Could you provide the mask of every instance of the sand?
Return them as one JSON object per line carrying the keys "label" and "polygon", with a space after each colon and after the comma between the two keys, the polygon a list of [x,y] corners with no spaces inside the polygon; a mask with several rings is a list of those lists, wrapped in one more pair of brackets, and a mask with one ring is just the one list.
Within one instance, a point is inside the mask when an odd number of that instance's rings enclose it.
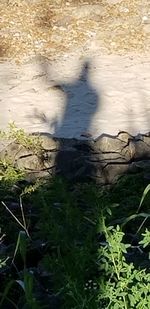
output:
{"label": "sand", "polygon": [[150,16],[150,4],[148,0],[104,0],[100,1],[80,0],[59,1],[39,0],[30,1],[26,0],[3,0],[0,4],[1,11],[0,54],[0,129],[7,129],[9,122],[15,122],[16,126],[28,132],[46,132],[58,137],[75,138],[96,138],[103,134],[117,135],[121,131],[128,131],[131,135],[150,132]]}
{"label": "sand", "polygon": [[44,132],[49,133],[55,136],[69,138],[83,138],[90,137],[95,139],[104,133],[114,135],[121,131],[127,131],[133,135],[140,133],[146,133],[150,131],[150,59],[149,54],[145,54],[109,55],[104,55],[96,46],[91,44],[88,52],[78,49],[71,53],[67,53],[57,59],[50,61],[43,57],[35,57],[22,65],[18,65],[10,61],[2,61],[0,64],[0,129],[6,129],[10,122],[15,122],[16,126],[24,129],[28,132]]}

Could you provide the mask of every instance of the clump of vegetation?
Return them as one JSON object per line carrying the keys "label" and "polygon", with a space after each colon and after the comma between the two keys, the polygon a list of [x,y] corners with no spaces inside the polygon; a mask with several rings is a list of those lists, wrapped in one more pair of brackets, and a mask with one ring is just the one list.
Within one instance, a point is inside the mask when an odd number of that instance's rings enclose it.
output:
{"label": "clump of vegetation", "polygon": [[[127,263],[125,255],[128,254],[128,250],[133,248],[131,244],[125,244],[123,241],[124,234],[118,224],[116,228],[112,227],[106,227],[104,223],[104,232],[106,239],[106,244],[101,243],[103,244],[99,250],[99,267],[101,274],[99,281],[99,293],[98,297],[101,305],[105,308],[113,308],[111,309],[120,308],[149,308],[150,304],[150,273],[146,273],[146,269],[136,269],[133,263]],[[142,234],[143,238],[139,243],[139,247],[142,244],[145,249],[150,243],[150,233],[147,229],[146,232]]]}
{"label": "clump of vegetation", "polygon": [[[0,246],[0,275],[1,279],[0,296],[0,308],[35,308],[94,309],[102,308],[106,309],[129,308],[150,308],[150,283],[149,262],[150,241],[149,220],[150,216],[149,209],[150,201],[149,192],[150,186],[140,177],[135,180],[134,176],[123,177],[114,187],[108,189],[100,188],[93,184],[70,183],[60,178],[44,181],[38,181],[34,184],[27,183],[24,178],[24,172],[18,170],[9,162],[1,161],[0,194],[1,199],[0,214],[0,225],[1,229]],[[30,144],[28,138],[22,138],[24,146]]]}
{"label": "clump of vegetation", "polygon": [[9,124],[9,129],[6,133],[6,131],[0,131],[0,138],[3,139],[7,140],[14,141],[20,145],[26,147],[24,148],[30,149],[34,152],[36,153],[42,150],[42,146],[40,138],[40,136],[30,135],[24,133],[26,132],[22,129],[18,129],[13,122]]}
{"label": "clump of vegetation", "polygon": [[25,175],[23,170],[20,170],[14,167],[11,161],[12,160],[6,159],[2,159],[4,160],[0,160],[0,181],[2,181],[3,185],[9,186],[8,185],[8,184],[12,185],[14,184],[18,181],[24,179],[24,177]]}

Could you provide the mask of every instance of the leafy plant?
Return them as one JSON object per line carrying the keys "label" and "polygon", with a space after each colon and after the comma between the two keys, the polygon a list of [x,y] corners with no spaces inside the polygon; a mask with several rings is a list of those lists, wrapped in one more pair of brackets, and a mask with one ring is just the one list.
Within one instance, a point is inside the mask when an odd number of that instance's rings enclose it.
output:
{"label": "leafy plant", "polygon": [[15,140],[18,144],[24,146],[25,148],[30,149],[34,152],[36,153],[41,151],[42,150],[42,146],[41,141],[39,136],[37,136],[26,134],[24,130],[22,129],[18,129],[14,123],[15,122],[13,122],[9,124],[9,129],[7,132],[3,131],[0,131],[0,138],[8,140],[13,141]]}
{"label": "leafy plant", "polygon": [[[1,207],[1,217],[8,234],[8,250],[10,254],[7,254],[7,248],[4,255],[0,257],[0,270],[7,269],[0,292],[0,309],[9,305],[13,308],[28,308],[35,309],[39,308],[84,309],[115,309],[119,308],[126,309],[141,309],[150,308],[150,275],[147,269],[128,260],[129,253],[134,252],[133,239],[129,238],[128,227],[132,221],[132,230],[136,231],[134,235],[138,236],[136,246],[142,257],[144,253],[148,262],[150,239],[150,233],[148,228],[149,212],[149,198],[144,199],[148,194],[150,186],[144,187],[141,179],[137,181],[136,177],[123,179],[112,188],[106,190],[91,184],[70,184],[60,177],[49,181],[38,181],[34,184],[25,186],[26,182],[22,181],[18,183],[19,180],[24,180],[24,171],[17,170],[10,161],[6,159],[0,162],[0,186],[0,193],[3,207]],[[11,123],[9,132],[0,134],[2,137],[15,140],[18,144],[41,154],[42,148],[40,139],[25,134],[23,130],[19,130]],[[16,209],[11,208],[13,202],[17,204]],[[30,255],[35,249],[34,258]],[[11,190],[18,185],[19,189]],[[142,223],[136,227],[142,218]],[[34,265],[30,265],[32,258]],[[140,197],[144,189],[141,201]],[[141,207],[145,208],[141,213]],[[57,305],[54,300],[58,301]]]}
{"label": "leafy plant", "polygon": [[32,272],[29,272],[25,269],[23,273],[23,280],[16,280],[16,282],[20,285],[24,292],[25,300],[26,304],[24,304],[22,308],[25,309],[29,308],[34,309],[40,309],[41,307],[36,298],[34,294],[34,277]]}
{"label": "leafy plant", "polygon": [[[146,272],[146,270],[135,269],[133,263],[127,263],[125,256],[128,250],[132,246],[129,244],[124,244],[123,241],[124,234],[118,225],[116,228],[112,227],[106,227],[103,219],[103,232],[105,236],[106,242],[104,243],[100,243],[100,247],[98,252],[99,264],[100,275],[99,284],[99,308],[112,309],[117,309],[122,308],[127,309],[131,308],[142,309],[150,308],[150,274]],[[150,239],[148,230],[144,235],[143,239],[140,243],[144,246],[148,246]]]}
{"label": "leafy plant", "polygon": [[11,186],[17,182],[18,181],[24,179],[24,171],[19,169],[15,168],[11,161],[7,159],[3,159],[5,160],[0,160],[0,181],[4,183],[1,183],[6,186]]}

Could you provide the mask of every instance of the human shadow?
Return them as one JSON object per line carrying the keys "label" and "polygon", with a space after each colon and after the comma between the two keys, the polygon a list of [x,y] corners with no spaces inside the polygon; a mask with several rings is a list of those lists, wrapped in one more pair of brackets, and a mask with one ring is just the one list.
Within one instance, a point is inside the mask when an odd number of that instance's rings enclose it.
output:
{"label": "human shadow", "polygon": [[82,68],[78,77],[74,81],[67,83],[59,83],[59,88],[63,93],[66,99],[64,110],[61,121],[55,119],[53,124],[54,130],[54,136],[59,142],[59,149],[55,158],[55,174],[58,174],[73,181],[86,179],[90,179],[91,173],[93,169],[91,164],[91,170],[89,167],[89,162],[86,166],[85,157],[90,163],[90,157],[94,148],[92,150],[92,142],[94,142],[91,129],[91,125],[94,117],[100,104],[100,97],[96,90],[93,86],[90,80],[91,68],[91,63],[89,59],[83,63]]}
{"label": "human shadow", "polygon": [[74,138],[81,139],[92,138],[91,127],[91,122],[97,110],[98,104],[100,104],[100,99],[98,94],[96,90],[92,85],[90,79],[91,62],[87,59],[84,63],[78,78],[74,81],[69,83],[59,83],[59,88],[63,91],[66,98],[65,106],[63,114],[61,121],[55,120],[53,124],[54,128],[54,136],[59,137]]}

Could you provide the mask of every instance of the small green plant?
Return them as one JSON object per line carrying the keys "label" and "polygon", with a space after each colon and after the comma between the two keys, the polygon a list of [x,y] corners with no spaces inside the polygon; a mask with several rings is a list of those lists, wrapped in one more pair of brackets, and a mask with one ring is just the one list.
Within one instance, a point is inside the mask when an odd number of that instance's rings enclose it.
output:
{"label": "small green plant", "polygon": [[18,181],[24,179],[25,173],[24,175],[24,171],[19,169],[15,168],[13,164],[10,160],[6,159],[2,159],[4,160],[0,160],[0,181],[4,183],[2,184],[6,186],[12,185],[11,186],[14,184]]}
{"label": "small green plant", "polygon": [[[143,245],[143,248],[145,248],[150,245],[150,232],[146,227],[145,233],[142,233],[143,239],[138,243],[141,244]],[[150,255],[149,258],[150,260]]]}
{"label": "small green plant", "polygon": [[[27,305],[27,308],[36,309],[40,308],[35,296],[34,290],[35,284],[34,276],[33,272],[27,269],[26,261],[27,249],[29,240],[26,236],[26,234],[24,231],[20,231],[18,237],[16,246],[12,263],[15,264],[15,258],[18,252],[20,253],[23,263],[24,267],[23,272],[20,274],[18,274],[20,278],[17,280],[16,281],[24,291],[24,295],[23,298],[24,298]],[[23,308],[26,308],[26,305],[24,305]]]}
{"label": "small green plant", "polygon": [[33,272],[24,271],[24,277],[22,283],[22,285],[21,285],[24,291],[25,295],[25,299],[28,306],[26,308],[26,305],[23,306],[24,309],[27,308],[36,309],[40,309],[41,307],[38,303],[34,295],[34,277],[32,273]]}
{"label": "small green plant", "polygon": [[[9,304],[13,305],[13,309],[14,308],[20,309],[20,305],[19,304],[19,308],[12,299],[8,297],[9,292],[12,288],[14,286],[19,285],[23,291],[24,292],[22,297],[20,297],[21,308],[27,308],[36,309],[41,308],[39,305],[38,301],[36,299],[34,290],[35,282],[33,273],[27,269],[26,262],[27,247],[28,245],[29,239],[28,239],[26,234],[24,231],[20,231],[18,237],[13,257],[11,264],[17,269],[17,268],[16,264],[15,266],[15,260],[18,253],[19,253],[22,259],[23,263],[23,270],[24,271],[20,272],[17,270],[18,278],[19,279],[13,280],[8,280],[5,287],[3,293],[0,295],[2,296],[0,300],[0,308],[3,308],[5,301]],[[6,266],[6,264],[7,258],[4,262],[0,260],[0,268]]]}
{"label": "small green plant", "polygon": [[9,130],[5,132],[6,131],[0,131],[0,138],[12,141],[16,141],[19,145],[23,146],[28,149],[31,149],[33,152],[38,153],[36,152],[41,152],[42,148],[42,146],[41,141],[39,136],[37,136],[26,134],[24,130],[23,129],[19,129],[15,126],[14,122],[9,124]]}
{"label": "small green plant", "polygon": [[[121,308],[128,309],[132,308],[137,309],[145,309],[150,308],[150,273],[147,273],[145,269],[135,269],[133,263],[127,263],[125,256],[128,250],[132,246],[129,244],[124,244],[123,241],[124,234],[119,226],[115,227],[106,227],[103,219],[102,225],[103,227],[103,231],[106,241],[105,243],[100,243],[100,246],[98,254],[99,262],[100,277],[99,284],[99,308],[112,309],[117,309]],[[150,233],[147,229],[143,235],[143,239],[140,243],[145,247],[150,244]]]}
{"label": "small green plant", "polygon": [[[4,258],[2,258],[0,254],[0,269],[4,267],[5,265],[6,267],[6,263],[9,258],[10,257]],[[5,236],[5,235],[4,233],[1,237],[0,235],[0,247],[2,245],[3,239]],[[1,228],[0,231],[1,233]]]}
{"label": "small green plant", "polygon": [[[4,276],[0,294],[0,308],[12,306],[12,308],[35,309],[39,308],[84,309],[133,309],[141,309],[150,308],[150,278],[149,269],[143,269],[140,264],[128,261],[129,252],[133,250],[132,242],[128,237],[128,225],[132,219],[133,225],[133,232],[138,238],[138,250],[146,255],[146,263],[148,258],[150,239],[150,233],[148,228],[148,222],[150,215],[148,211],[149,203],[148,198],[143,202],[149,191],[150,185],[145,189],[140,202],[140,197],[144,185],[134,179],[134,191],[131,181],[122,183],[110,190],[101,189],[92,184],[70,184],[63,179],[57,178],[47,181],[38,181],[31,185],[26,186],[24,171],[17,170],[10,161],[6,159],[0,162],[0,178],[1,212],[2,223],[6,227],[7,241],[4,245],[6,249],[4,255],[0,257],[0,271],[6,268],[7,272]],[[2,135],[6,138],[16,141],[19,145],[41,154],[41,143],[39,139],[25,134],[23,130],[19,130],[12,124],[8,133]],[[51,301],[60,301],[61,305],[54,305]],[[99,241],[99,231],[103,239]],[[97,222],[101,212],[99,225]],[[137,228],[137,222],[141,224]],[[18,298],[15,297],[17,291]],[[143,212],[140,207],[144,208]]]}

